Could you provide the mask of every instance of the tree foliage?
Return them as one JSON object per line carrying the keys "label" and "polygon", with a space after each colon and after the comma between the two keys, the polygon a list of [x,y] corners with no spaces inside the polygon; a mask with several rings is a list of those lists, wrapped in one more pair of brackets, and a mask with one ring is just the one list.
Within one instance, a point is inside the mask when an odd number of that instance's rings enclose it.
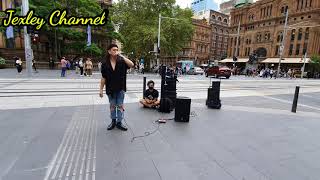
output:
{"label": "tree foliage", "polygon": [[312,55],[311,60],[311,65],[316,71],[320,71],[320,56],[315,54],[316,55]]}
{"label": "tree foliage", "polygon": [[190,9],[182,9],[175,5],[175,0],[119,0],[119,2],[112,8],[110,13],[112,20],[116,23],[121,23],[120,33],[123,35],[124,50],[127,54],[133,52],[138,57],[145,57],[149,55],[149,51],[153,51],[154,45],[157,41],[158,33],[158,24],[159,14],[166,17],[176,18],[180,20],[162,19],[161,28],[161,41],[160,45],[162,54],[171,55],[176,55],[192,37],[193,31],[192,18],[193,14]]}

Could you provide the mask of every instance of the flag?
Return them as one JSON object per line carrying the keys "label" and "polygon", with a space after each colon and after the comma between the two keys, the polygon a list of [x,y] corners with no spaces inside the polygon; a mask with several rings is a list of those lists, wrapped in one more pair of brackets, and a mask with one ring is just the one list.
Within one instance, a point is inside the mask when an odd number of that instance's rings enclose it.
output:
{"label": "flag", "polygon": [[[14,38],[14,31],[13,26],[8,26],[6,29],[6,35],[7,39],[9,39]],[[10,3],[8,7],[10,8],[8,9],[12,9],[12,1],[10,1]]]}
{"label": "flag", "polygon": [[87,32],[87,46],[91,46],[91,27],[92,26],[88,25]]}
{"label": "flag", "polygon": [[14,38],[14,31],[13,26],[10,26],[6,28],[6,35],[7,39]]}

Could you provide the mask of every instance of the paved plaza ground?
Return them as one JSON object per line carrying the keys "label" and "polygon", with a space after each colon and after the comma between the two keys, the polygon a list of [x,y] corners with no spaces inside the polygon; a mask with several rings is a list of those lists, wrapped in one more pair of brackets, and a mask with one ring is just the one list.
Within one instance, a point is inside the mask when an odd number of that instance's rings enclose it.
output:
{"label": "paved plaza ground", "polygon": [[[122,132],[118,130],[106,131],[106,124],[110,122],[107,99],[98,97],[98,91],[100,74],[96,72],[93,77],[80,77],[73,72],[69,72],[68,78],[59,78],[59,71],[40,70],[31,80],[24,75],[17,75],[14,69],[0,70],[0,180],[70,180],[107,180],[139,180],[143,179],[154,180],[213,180],[318,180],[320,176],[320,80],[315,80],[250,78],[239,76],[221,80],[221,90],[222,110],[209,109],[204,105],[210,80],[202,76],[180,76],[177,88],[178,96],[187,96],[192,99],[191,110],[193,115],[188,123],[169,122],[159,125],[153,122],[160,118],[172,118],[175,113],[163,114],[153,110],[141,108],[138,102],[142,95],[142,75],[132,74],[128,75],[125,118],[127,124],[130,128],[128,132]],[[297,113],[290,113],[294,90],[297,85],[301,86]],[[160,89],[160,76],[146,73],[147,79],[155,80],[156,88]],[[149,136],[132,140],[134,136],[144,135],[146,132],[155,132]]]}

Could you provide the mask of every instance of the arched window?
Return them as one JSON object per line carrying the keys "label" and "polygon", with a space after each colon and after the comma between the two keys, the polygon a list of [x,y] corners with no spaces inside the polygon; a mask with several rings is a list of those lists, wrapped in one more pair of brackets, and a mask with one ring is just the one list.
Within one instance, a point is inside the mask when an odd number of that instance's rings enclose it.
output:
{"label": "arched window", "polygon": [[224,23],[227,23],[227,19],[224,19]]}
{"label": "arched window", "polygon": [[294,41],[295,37],[295,29],[293,29],[291,33],[291,41]]}
{"label": "arched window", "polygon": [[213,17],[211,18],[215,20],[216,19],[215,15],[210,16]]}
{"label": "arched window", "polygon": [[309,28],[306,28],[305,35],[305,40],[308,40],[309,38]]}
{"label": "arched window", "polygon": [[282,41],[282,32],[280,32],[279,34],[278,32],[277,41],[278,42]]}
{"label": "arched window", "polygon": [[298,40],[301,40],[302,38],[302,28],[300,28],[298,32]]}
{"label": "arched window", "polygon": [[222,18],[220,17],[217,18],[219,19],[217,20],[222,21]]}

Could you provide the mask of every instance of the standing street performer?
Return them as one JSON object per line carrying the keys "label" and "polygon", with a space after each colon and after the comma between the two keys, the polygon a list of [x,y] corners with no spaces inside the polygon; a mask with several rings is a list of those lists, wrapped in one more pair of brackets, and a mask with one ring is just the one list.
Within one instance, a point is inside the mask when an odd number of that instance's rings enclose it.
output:
{"label": "standing street performer", "polygon": [[100,84],[100,97],[103,98],[103,88],[106,87],[106,93],[108,97],[110,105],[110,111],[112,122],[107,128],[107,130],[111,130],[116,127],[123,131],[127,131],[127,127],[122,123],[123,117],[124,105],[123,107],[124,98],[126,90],[126,79],[127,69],[132,68],[135,64],[130,60],[119,53],[117,44],[111,44],[107,50],[106,56],[103,61],[104,61],[101,67],[102,78]]}

